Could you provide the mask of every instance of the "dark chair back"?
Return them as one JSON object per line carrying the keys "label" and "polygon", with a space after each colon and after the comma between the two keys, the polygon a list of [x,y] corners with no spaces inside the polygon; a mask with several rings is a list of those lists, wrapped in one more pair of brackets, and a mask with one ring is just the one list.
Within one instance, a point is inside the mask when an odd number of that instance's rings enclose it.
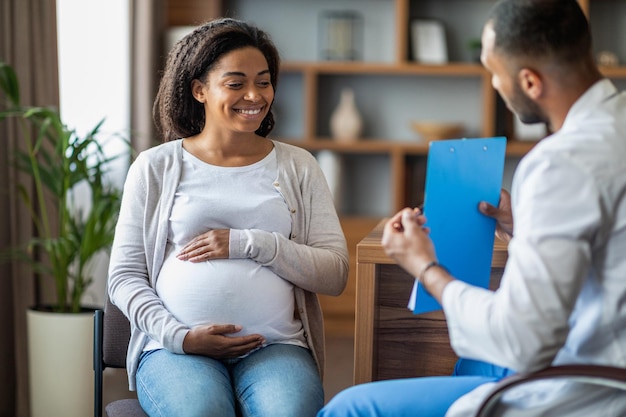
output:
{"label": "dark chair back", "polygon": [[544,369],[527,374],[515,374],[503,379],[496,384],[488,397],[483,401],[474,417],[488,417],[496,415],[501,416],[501,412],[496,413],[498,405],[503,395],[511,388],[530,382],[555,378],[565,378],[571,381],[596,385],[619,389],[626,391],[626,369],[617,367],[583,364],[567,365],[551,366]]}
{"label": "dark chair back", "polygon": [[103,350],[103,361],[106,367],[119,368],[125,368],[127,351],[130,338],[130,324],[128,320],[124,315],[107,297],[107,299],[104,310],[103,325],[103,338],[102,342]]}
{"label": "dark chair back", "polygon": [[[120,310],[109,301],[108,296],[103,310],[96,310],[94,317],[94,399],[94,417],[102,417],[103,393],[103,373],[105,368],[125,368],[127,350],[130,337],[130,323]],[[106,405],[106,412],[108,417],[147,417],[137,399],[121,399]]]}

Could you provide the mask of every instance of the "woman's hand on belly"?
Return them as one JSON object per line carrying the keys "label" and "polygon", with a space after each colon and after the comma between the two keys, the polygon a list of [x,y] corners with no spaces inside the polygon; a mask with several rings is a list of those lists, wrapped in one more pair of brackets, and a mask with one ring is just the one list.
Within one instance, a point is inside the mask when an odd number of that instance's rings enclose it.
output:
{"label": "woman's hand on belly", "polygon": [[242,356],[262,346],[265,342],[264,337],[259,334],[255,334],[244,336],[228,336],[228,334],[240,332],[242,327],[238,325],[227,324],[225,325],[205,325],[194,327],[188,332],[183,341],[183,350],[188,354],[195,354],[220,359],[234,358]]}
{"label": "woman's hand on belly", "polygon": [[194,262],[203,262],[212,259],[229,259],[229,247],[230,229],[216,229],[210,230],[202,234],[197,236],[184,246],[177,256],[179,260]]}

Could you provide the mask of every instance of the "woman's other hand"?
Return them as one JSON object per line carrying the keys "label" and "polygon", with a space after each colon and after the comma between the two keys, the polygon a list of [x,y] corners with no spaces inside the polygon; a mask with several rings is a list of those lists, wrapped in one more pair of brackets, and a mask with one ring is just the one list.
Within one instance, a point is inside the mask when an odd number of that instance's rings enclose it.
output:
{"label": "woman's other hand", "polygon": [[229,258],[229,243],[230,229],[214,229],[206,232],[196,237],[184,247],[177,255],[178,259],[193,262],[202,262],[213,259],[225,259]]}
{"label": "woman's other hand", "polygon": [[235,358],[246,354],[262,346],[266,342],[262,335],[256,334],[244,336],[229,336],[227,335],[241,331],[241,326],[229,324],[224,325],[206,325],[194,327],[188,332],[183,341],[183,350],[188,354],[192,354],[201,355],[218,359]]}

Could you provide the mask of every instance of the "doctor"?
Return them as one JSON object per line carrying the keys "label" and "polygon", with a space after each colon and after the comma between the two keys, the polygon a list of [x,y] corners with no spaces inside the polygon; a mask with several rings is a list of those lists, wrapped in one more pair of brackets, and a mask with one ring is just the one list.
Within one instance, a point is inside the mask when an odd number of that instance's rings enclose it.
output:
{"label": "doctor", "polygon": [[[527,372],[558,364],[591,364],[626,367],[626,173],[626,96],[599,72],[592,55],[591,38],[587,20],[576,0],[501,0],[493,7],[483,31],[481,60],[492,76],[492,85],[523,123],[547,123],[552,133],[522,159],[514,176],[511,195],[503,191],[498,209],[482,202],[479,210],[498,221],[497,235],[509,241],[509,257],[499,289],[494,292],[469,285],[454,278],[440,265],[421,212],[406,208],[388,221],[382,240],[385,251],[418,280],[443,305],[453,349],[472,366],[458,366],[457,376],[419,378],[376,382],[353,387],[337,395],[317,416],[472,416],[497,380],[512,372]],[[524,416],[554,415],[581,416],[597,415],[626,416],[626,396],[614,389],[585,386],[565,381],[548,381],[524,386],[502,405],[507,415]]]}

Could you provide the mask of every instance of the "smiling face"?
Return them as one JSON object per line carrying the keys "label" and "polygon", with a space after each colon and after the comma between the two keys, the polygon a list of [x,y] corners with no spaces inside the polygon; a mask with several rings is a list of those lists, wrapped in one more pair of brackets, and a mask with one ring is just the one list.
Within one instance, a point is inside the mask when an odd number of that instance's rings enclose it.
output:
{"label": "smiling face", "polygon": [[244,47],[232,51],[222,56],[208,74],[204,83],[199,80],[192,81],[192,90],[195,98],[204,105],[206,116],[206,122],[205,131],[209,130],[215,132],[254,133],[258,128],[269,111],[274,98],[274,89],[272,85],[268,64],[263,54],[257,49],[253,47]]}
{"label": "smiling face", "polygon": [[484,66],[491,74],[493,88],[497,91],[504,101],[509,109],[517,115],[522,122],[527,124],[544,122],[548,122],[548,119],[539,105],[525,93],[522,85],[528,90],[529,86],[527,78],[528,69],[518,69],[518,64],[513,59],[495,51],[496,34],[491,23],[488,23],[484,28],[481,41],[483,46],[481,54],[481,60]]}

